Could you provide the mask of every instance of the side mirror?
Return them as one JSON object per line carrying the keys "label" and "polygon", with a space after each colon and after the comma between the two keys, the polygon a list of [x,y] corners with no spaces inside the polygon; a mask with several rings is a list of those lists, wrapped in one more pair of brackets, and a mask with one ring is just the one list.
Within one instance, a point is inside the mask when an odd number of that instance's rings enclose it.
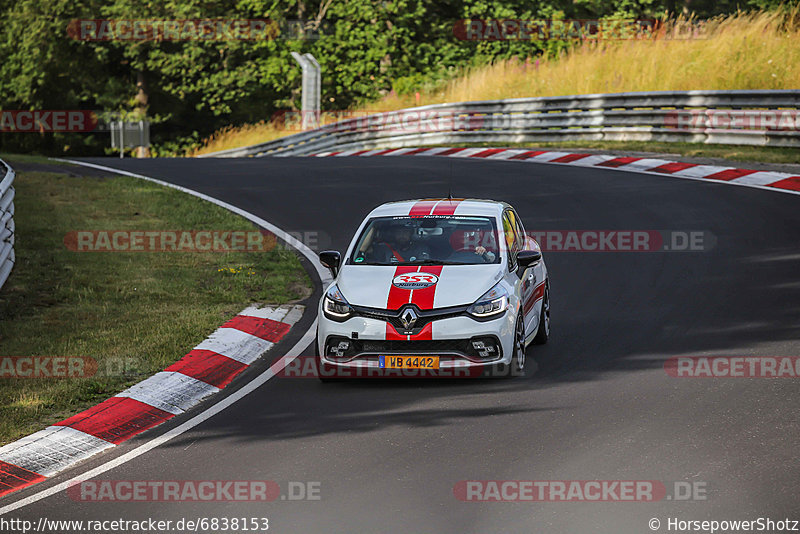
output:
{"label": "side mirror", "polygon": [[327,250],[319,253],[319,258],[322,265],[326,267],[330,270],[333,277],[335,278],[337,275],[341,261],[341,255],[338,251],[332,250]]}
{"label": "side mirror", "polygon": [[542,259],[542,255],[540,251],[526,250],[517,252],[517,261],[519,266],[523,268],[527,268],[532,266],[538,263]]}

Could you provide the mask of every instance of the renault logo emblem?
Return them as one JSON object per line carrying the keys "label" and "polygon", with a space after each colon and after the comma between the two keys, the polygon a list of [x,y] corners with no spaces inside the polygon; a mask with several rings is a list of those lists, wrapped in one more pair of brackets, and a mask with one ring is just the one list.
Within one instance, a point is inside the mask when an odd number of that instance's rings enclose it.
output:
{"label": "renault logo emblem", "polygon": [[401,314],[400,319],[401,322],[406,329],[412,329],[418,317],[417,313],[412,309],[408,308]]}

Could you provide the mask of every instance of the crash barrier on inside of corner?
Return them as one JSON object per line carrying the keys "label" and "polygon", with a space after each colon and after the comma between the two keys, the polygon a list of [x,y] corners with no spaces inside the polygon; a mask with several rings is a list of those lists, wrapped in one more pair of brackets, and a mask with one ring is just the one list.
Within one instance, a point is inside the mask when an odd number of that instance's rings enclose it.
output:
{"label": "crash barrier on inside of corner", "polygon": [[13,217],[14,213],[14,203],[13,203],[15,191],[13,185],[15,173],[11,167],[0,159],[0,195],[0,288],[5,283],[13,267],[15,260],[14,249],[15,229]]}
{"label": "crash barrier on inside of corner", "polygon": [[528,142],[595,141],[681,142],[788,147],[800,147],[800,90],[742,90],[738,91],[689,91],[639,92],[528,98],[438,104],[351,118],[261,144],[206,154],[200,157],[295,156],[308,155],[326,151],[362,150],[470,143],[502,144]]}

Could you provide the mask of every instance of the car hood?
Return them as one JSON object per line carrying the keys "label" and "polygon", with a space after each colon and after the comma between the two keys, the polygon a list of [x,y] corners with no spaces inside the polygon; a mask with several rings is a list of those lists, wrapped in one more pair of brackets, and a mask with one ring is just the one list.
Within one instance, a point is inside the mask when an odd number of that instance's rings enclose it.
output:
{"label": "car hood", "polygon": [[[500,264],[485,265],[432,266],[410,267],[351,265],[344,265],[337,278],[338,287],[347,301],[353,305],[384,309],[388,307],[396,310],[400,305],[410,301],[416,304],[422,309],[438,308],[471,304],[495,285],[502,277]],[[430,273],[436,275],[438,282],[425,288],[412,290],[400,288],[392,284],[396,276],[401,273],[420,274]]]}

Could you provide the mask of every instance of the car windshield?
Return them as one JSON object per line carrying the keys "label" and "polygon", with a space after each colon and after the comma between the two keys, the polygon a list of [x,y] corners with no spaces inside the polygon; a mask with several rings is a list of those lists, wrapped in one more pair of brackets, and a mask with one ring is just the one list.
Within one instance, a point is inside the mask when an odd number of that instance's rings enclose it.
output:
{"label": "car windshield", "polygon": [[348,264],[361,265],[471,265],[500,263],[500,258],[495,221],[491,217],[453,216],[401,217],[385,217],[371,219],[359,237]]}

